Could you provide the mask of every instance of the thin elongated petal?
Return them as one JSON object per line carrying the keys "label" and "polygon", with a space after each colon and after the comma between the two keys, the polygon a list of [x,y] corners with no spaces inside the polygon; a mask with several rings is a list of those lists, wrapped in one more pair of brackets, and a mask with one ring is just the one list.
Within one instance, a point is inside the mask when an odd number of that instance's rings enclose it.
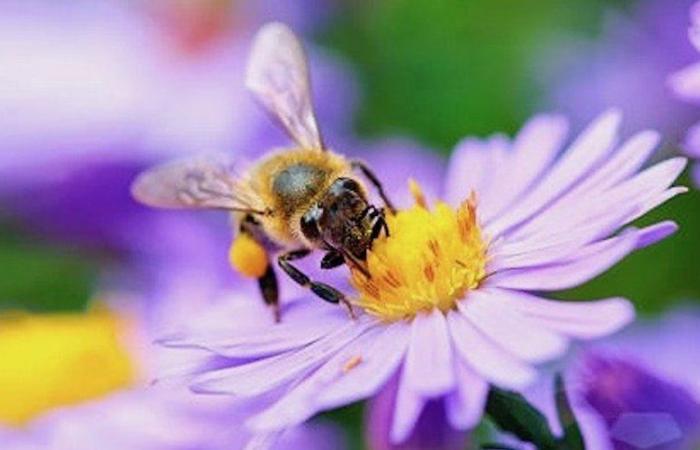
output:
{"label": "thin elongated petal", "polygon": [[589,246],[582,250],[581,256],[569,262],[530,268],[506,270],[495,274],[488,279],[487,285],[514,289],[533,290],[560,290],[573,287],[585,282],[597,276],[618,262],[636,248],[639,236],[637,230],[631,230],[621,235]]}
{"label": "thin elongated petal", "polygon": [[458,144],[451,157],[445,184],[445,198],[448,202],[456,204],[464,200],[471,191],[482,192],[487,188],[491,181],[489,177],[498,167],[497,160],[503,156],[508,145],[508,141],[503,136],[496,136],[486,140],[481,140],[470,138],[465,139]]}
{"label": "thin elongated petal", "polygon": [[636,208],[631,209],[619,209],[585,223],[577,228],[570,228],[554,234],[544,235],[538,239],[534,237],[514,242],[505,242],[498,247],[495,254],[492,258],[491,271],[551,264],[568,260],[577,255],[582,248],[600,238],[613,234],[621,227],[626,224],[630,215]]}
{"label": "thin elongated petal", "polygon": [[536,214],[548,204],[565,193],[598,165],[600,161],[611,149],[615,141],[620,121],[620,113],[612,111],[601,116],[589,126],[543,178],[517,206],[487,225],[486,230],[489,235],[498,236],[507,230],[521,223]]}
{"label": "thin elongated petal", "polygon": [[482,207],[480,213],[483,221],[487,222],[512,204],[526,192],[528,187],[534,184],[537,179],[551,164],[555,160],[565,141],[568,130],[568,122],[563,117],[556,115],[539,115],[529,120],[514,139],[509,151],[507,164],[502,164],[492,169],[492,175],[493,181],[487,198],[479,192],[480,203]]}
{"label": "thin elongated petal", "polygon": [[457,381],[457,389],[446,397],[446,409],[448,420],[452,426],[457,429],[471,429],[477,424],[483,415],[484,407],[488,393],[489,387],[488,383],[481,377],[474,373],[474,371],[465,366],[461,361],[455,361],[455,370]]}
{"label": "thin elongated petal", "polygon": [[452,348],[443,312],[434,309],[430,314],[420,314],[415,317],[411,326],[411,337],[405,364],[406,364],[404,382],[409,383],[414,391],[426,396],[432,397],[441,395],[453,389],[455,382],[452,360]]}
{"label": "thin elongated petal", "polygon": [[413,391],[409,383],[405,382],[405,365],[404,370],[398,383],[395,411],[390,433],[390,439],[392,443],[397,444],[406,440],[409,436],[419,418],[425,404],[425,400],[417,393]]}
{"label": "thin elongated petal", "polygon": [[580,302],[569,302],[550,300],[538,297],[534,295],[512,290],[495,288],[489,288],[489,299],[494,303],[517,312],[528,318],[531,322],[550,330],[580,339],[591,339],[607,335],[619,330],[634,319],[634,308],[628,300],[621,298],[617,298]]}
{"label": "thin elongated petal", "polygon": [[555,204],[539,214],[527,223],[519,227],[517,231],[509,235],[508,239],[517,241],[526,239],[536,242],[548,234],[561,232],[568,229],[573,229],[603,216],[609,215],[611,211],[617,211],[623,209],[631,211],[626,220],[631,221],[649,211],[653,207],[673,196],[663,194],[684,169],[686,162],[684,158],[673,158],[656,165],[606,191],[572,201]]}
{"label": "thin elongated petal", "polygon": [[336,331],[326,335],[321,339],[298,351],[280,354],[280,355],[233,367],[214,371],[197,378],[191,387],[197,392],[206,393],[223,393],[244,396],[255,396],[295,380],[295,378],[317,367],[345,345],[363,334],[371,325],[371,320],[359,320],[355,322],[350,322]]}
{"label": "thin elongated petal", "polygon": [[637,245],[640,249],[654,244],[675,233],[678,229],[678,225],[672,221],[664,221],[641,229]]}
{"label": "thin elongated petal", "polygon": [[397,369],[404,356],[410,334],[410,327],[403,323],[397,323],[385,328],[382,334],[376,338],[375,342],[361,353],[361,362],[351,370],[347,371],[342,377],[319,394],[317,401],[320,407],[327,409],[340,406],[369,396],[381,388],[381,387]]}
{"label": "thin elongated petal", "polygon": [[551,208],[555,208],[559,205],[574,202],[604,191],[633,176],[651,156],[660,141],[660,136],[658,132],[648,130],[639,133],[628,139],[611,157],[567,194],[558,200]]}
{"label": "thin elongated petal", "polygon": [[530,366],[517,359],[488,338],[473,325],[469,319],[459,312],[447,314],[447,319],[453,343],[457,352],[465,363],[486,380],[494,384],[510,388],[521,388],[533,382],[536,376],[536,371]]}
{"label": "thin elongated petal", "polygon": [[669,81],[670,86],[678,96],[685,100],[693,102],[700,102],[700,63],[695,63],[674,74]]}
{"label": "thin elongated petal", "polygon": [[568,346],[567,339],[551,331],[540,327],[526,317],[508,308],[504,308],[501,304],[491,301],[491,295],[487,292],[474,291],[466,300],[458,305],[462,312],[478,330],[506,351],[525,361],[535,363],[550,360],[562,355]]}
{"label": "thin elongated petal", "polygon": [[308,375],[273,404],[248,422],[249,426],[258,432],[265,432],[275,430],[281,426],[286,427],[297,425],[319,411],[316,400],[317,394],[355,368],[352,364],[362,364],[361,358],[365,351],[383,332],[382,327],[374,327],[352,341],[345,344],[341,350],[332,356],[317,369]]}

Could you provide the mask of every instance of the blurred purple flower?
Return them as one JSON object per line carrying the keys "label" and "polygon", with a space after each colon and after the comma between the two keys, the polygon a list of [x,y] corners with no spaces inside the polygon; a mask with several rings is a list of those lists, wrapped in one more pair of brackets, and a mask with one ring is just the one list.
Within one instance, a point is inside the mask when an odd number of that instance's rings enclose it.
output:
{"label": "blurred purple flower", "polygon": [[[289,19],[306,30],[316,22],[301,17],[314,17],[314,10],[295,12],[295,8],[305,8],[307,2],[295,3],[294,8],[287,2],[120,2],[51,2],[38,0],[5,2],[0,17],[0,62],[3,68],[0,96],[0,197],[7,213],[16,215],[44,234],[97,247],[122,250],[130,244],[123,238],[137,228],[145,232],[156,213],[133,203],[127,187],[139,170],[175,155],[228,150],[244,157],[265,151],[271,143],[285,143],[283,135],[273,127],[244,89],[242,78],[250,36],[261,21],[271,17]],[[328,136],[347,134],[355,97],[351,80],[342,64],[312,48],[312,63],[319,116]],[[196,17],[198,8],[220,6],[209,15],[225,18],[205,44],[184,52],[182,39],[193,39],[188,32],[179,38],[177,27],[193,28],[182,19],[164,20],[162,10],[182,8],[188,10]]]}
{"label": "blurred purple flower", "polygon": [[607,433],[620,449],[631,449],[638,448],[691,449],[700,443],[700,403],[690,395],[689,391],[683,387],[667,381],[626,360],[596,356],[589,356],[585,364],[589,376],[588,386],[585,392],[585,399],[589,404],[603,419],[607,428]]}
{"label": "blurred purple flower", "polygon": [[[669,84],[678,97],[697,106],[700,102],[700,63],[697,62],[673,74],[669,79]],[[700,157],[700,125],[697,124],[690,129],[686,135],[684,143],[684,149],[690,157],[696,159]],[[689,39],[696,51],[700,51],[700,3],[695,3],[691,9],[691,26],[688,32]],[[700,184],[700,167],[696,165],[693,169],[693,174],[696,184]]]}
{"label": "blurred purple flower", "polygon": [[[660,319],[641,322],[615,337],[595,344],[585,350],[567,369],[567,387],[588,448],[604,450],[631,450],[644,449],[667,450],[695,450],[700,443],[700,351],[694,343],[700,339],[700,312],[696,309],[682,309],[670,313]],[[545,410],[557,429],[550,383],[543,383],[530,394],[530,399]]]}
{"label": "blurred purple flower", "polygon": [[667,87],[666,78],[672,73],[692,61],[694,53],[686,38],[687,9],[693,0],[650,0],[630,5],[631,13],[610,10],[605,18],[600,36],[595,42],[563,38],[538,61],[537,71],[546,94],[543,106],[570,114],[575,123],[580,123],[603,108],[618,107],[625,113],[627,130],[637,130],[649,127],[660,130],[663,136],[675,143],[692,121],[698,118],[697,112],[677,101]]}
{"label": "blurred purple flower", "polygon": [[424,408],[411,434],[406,441],[400,444],[392,444],[390,437],[391,426],[396,409],[396,397],[398,385],[398,379],[393,379],[368,403],[365,420],[365,435],[369,450],[465,450],[467,443],[467,432],[454,429],[448,421],[444,403],[439,401],[428,402]]}
{"label": "blurred purple flower", "polygon": [[[198,326],[162,340],[166,346],[210,355],[209,366],[197,365],[191,389],[201,393],[231,395],[255,407],[248,425],[257,432],[270,432],[278,428],[298,424],[320,411],[368,398],[381,391],[390,379],[398,379],[395,406],[389,434],[392,444],[408,440],[427,404],[441,403],[450,426],[463,431],[475,425],[481,417],[489,383],[519,390],[536,380],[536,365],[563,355],[571,339],[591,339],[610,334],[627,324],[635,314],[629,302],[619,297],[584,303],[554,302],[533,294],[578,286],[605,271],[634,250],[650,245],[676,231],[673,223],[665,222],[640,229],[622,227],[684,190],[671,185],[686,165],[683,158],[671,159],[639,172],[658,144],[659,136],[653,132],[642,132],[619,144],[620,115],[611,111],[598,118],[566,148],[567,122],[559,116],[539,116],[531,120],[513,140],[498,135],[486,140],[464,139],[454,152],[442,187],[432,189],[453,205],[461,205],[457,211],[440,202],[431,213],[421,195],[414,193],[419,205],[389,217],[392,238],[377,242],[367,260],[372,279],[353,277],[360,311],[357,320],[350,320],[346,311],[303,296],[282,306],[282,323],[276,324],[260,304],[238,300],[237,314],[214,314]],[[397,159],[375,169],[381,175],[405,169]],[[408,165],[409,174],[431,170],[425,161],[415,162],[423,166]],[[473,190],[478,200],[465,200]],[[239,319],[262,314],[260,320]]]}

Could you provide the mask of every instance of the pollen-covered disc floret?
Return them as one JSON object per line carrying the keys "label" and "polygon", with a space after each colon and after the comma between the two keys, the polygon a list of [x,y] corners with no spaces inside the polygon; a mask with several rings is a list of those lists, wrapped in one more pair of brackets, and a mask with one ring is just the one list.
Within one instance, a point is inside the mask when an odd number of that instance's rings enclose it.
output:
{"label": "pollen-covered disc floret", "polygon": [[360,295],[357,303],[369,313],[387,321],[409,319],[419,312],[437,309],[446,312],[454,308],[457,302],[465,298],[469,290],[476,288],[486,274],[486,245],[477,221],[476,204],[472,197],[456,209],[442,202],[430,209],[419,201],[415,206],[386,218],[391,235],[377,239],[367,257],[367,262],[370,278],[357,269],[352,272],[352,280]]}

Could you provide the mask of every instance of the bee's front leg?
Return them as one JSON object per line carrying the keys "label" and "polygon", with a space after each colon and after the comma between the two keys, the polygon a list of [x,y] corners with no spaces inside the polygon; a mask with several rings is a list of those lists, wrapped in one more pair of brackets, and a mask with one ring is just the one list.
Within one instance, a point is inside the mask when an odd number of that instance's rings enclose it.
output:
{"label": "bee's front leg", "polygon": [[371,169],[363,161],[357,160],[352,160],[351,163],[351,167],[356,170],[360,170],[365,177],[374,185],[383,202],[384,202],[386,207],[392,214],[396,214],[396,210],[385,191],[381,182]]}
{"label": "bee's front leg", "polygon": [[303,258],[309,255],[312,250],[306,249],[294,250],[283,254],[278,257],[278,263],[288,276],[298,284],[303,287],[309,289],[317,296],[325,301],[336,304],[343,303],[348,309],[352,318],[356,317],[351,304],[344,294],[331,286],[330,285],[312,280],[300,270],[289,262],[291,261]]}

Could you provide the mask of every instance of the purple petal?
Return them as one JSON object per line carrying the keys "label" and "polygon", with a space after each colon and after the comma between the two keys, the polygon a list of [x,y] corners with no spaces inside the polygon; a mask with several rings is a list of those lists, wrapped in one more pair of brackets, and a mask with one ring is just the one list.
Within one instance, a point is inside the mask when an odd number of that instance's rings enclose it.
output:
{"label": "purple petal", "polygon": [[498,135],[484,140],[469,138],[462,140],[456,147],[452,154],[448,167],[448,172],[446,177],[444,197],[448,203],[457,204],[463,201],[473,190],[481,194],[487,190],[493,179],[491,174],[495,173],[506,154],[509,143],[505,137]]}
{"label": "purple petal", "polygon": [[428,397],[436,397],[454,388],[455,381],[452,358],[452,349],[444,314],[438,310],[425,314],[418,314],[414,319],[411,325],[411,338],[405,363],[405,375],[401,382],[409,384],[414,391]]}
{"label": "purple petal", "polygon": [[265,433],[260,433],[254,434],[251,438],[246,444],[243,450],[269,450],[277,447],[281,439],[284,434],[284,430],[281,430],[273,432]]}
{"label": "purple petal", "polygon": [[390,441],[395,444],[405,441],[409,436],[415,425],[426,402],[419,394],[413,391],[409,383],[405,381],[406,370],[404,365],[404,369],[398,382],[396,398],[396,404],[390,432]]}
{"label": "purple petal", "polygon": [[585,362],[587,375],[583,377],[583,395],[590,406],[606,421],[609,436],[616,444],[629,445],[629,448],[694,448],[700,441],[700,405],[688,390],[656,375],[629,361],[622,359],[614,359],[590,355]]}
{"label": "purple petal", "polygon": [[453,427],[459,429],[470,429],[477,425],[483,414],[489,387],[488,383],[463,364],[461,361],[455,361],[455,369],[457,376],[457,389],[446,397],[446,409],[448,420]]}
{"label": "purple petal", "polygon": [[489,272],[493,272],[506,269],[528,267],[556,263],[565,260],[570,260],[586,245],[596,240],[613,234],[621,227],[627,223],[627,219],[635,209],[618,209],[583,223],[578,228],[572,227],[563,227],[561,231],[553,233],[544,233],[511,242],[503,242],[494,249],[489,266]]}
{"label": "purple petal", "polygon": [[348,369],[348,364],[360,361],[356,364],[363,364],[361,359],[367,348],[371,347],[384,332],[382,325],[377,325],[350,342],[345,343],[342,349],[332,356],[317,369],[308,375],[271,405],[248,421],[248,425],[257,432],[267,432],[284,427],[289,427],[299,424],[313,415],[320,410],[316,400],[320,392],[344,376],[346,372],[351,372],[355,367]]}
{"label": "purple petal", "polygon": [[538,291],[561,290],[579,285],[601,274],[636,249],[639,236],[639,231],[631,229],[618,236],[588,246],[582,249],[579,256],[571,261],[538,267],[507,270],[494,274],[487,279],[487,286]]}
{"label": "purple petal", "polygon": [[691,21],[692,25],[689,30],[689,39],[697,51],[700,51],[700,7],[696,1],[690,8],[690,13]]}
{"label": "purple petal", "polygon": [[626,220],[631,221],[641,216],[657,205],[679,193],[678,188],[674,188],[668,193],[664,192],[681,173],[685,166],[686,162],[684,158],[674,158],[658,164],[606,191],[565,202],[558,202],[533,218],[508,237],[513,240],[530,239],[536,242],[539,236],[549,233],[554,233],[584,225],[597,218],[621,209],[632,211]]}
{"label": "purple petal", "polygon": [[688,188],[681,186],[677,186],[669,189],[659,194],[642,204],[640,210],[630,217],[630,221],[636,220],[644,215],[648,212],[652,210],[678,195],[688,192]]}
{"label": "purple petal", "polygon": [[[273,324],[269,309],[258,304],[247,305],[242,301],[250,299],[235,299],[240,301],[223,318],[221,310],[216,312],[213,322],[208,322],[206,327],[200,322],[201,333],[190,332],[183,335],[159,340],[161,344],[171,348],[192,348],[206,350],[227,357],[263,357],[299,348],[315,341],[347,322],[346,314],[335,308],[323,309],[307,298],[285,306],[282,312],[284,319],[281,323]],[[247,320],[246,317],[256,317],[256,315],[270,318],[262,323],[258,320]],[[311,319],[317,324],[311,328],[306,325]],[[230,323],[240,323],[235,329],[231,328]]]}
{"label": "purple petal", "polygon": [[700,342],[700,310],[696,307],[683,307],[668,313],[661,319],[639,321],[632,327],[613,340],[599,343],[595,348],[613,356],[634,360],[640,366],[690,390],[695,398],[700,399],[700,379],[697,375],[700,371],[700,346],[688,344]]}
{"label": "purple petal", "polygon": [[517,359],[500,347],[478,330],[474,324],[460,312],[453,312],[446,315],[454,347],[465,363],[477,373],[482,376],[488,381],[500,386],[511,388],[521,388],[533,382],[536,377],[536,371],[528,365]]}
{"label": "purple petal", "polygon": [[488,291],[472,291],[466,300],[459,304],[460,310],[478,330],[502,348],[518,358],[531,363],[537,363],[553,359],[563,354],[568,346],[568,341],[559,335],[541,327],[524,316],[492,300],[493,295]]}
{"label": "purple petal", "polygon": [[685,138],[683,142],[683,148],[686,155],[690,157],[695,159],[700,158],[700,124],[696,124],[687,131]]}
{"label": "purple petal", "polygon": [[565,205],[576,203],[589,198],[594,194],[601,193],[634,175],[649,158],[656,148],[661,137],[654,131],[643,131],[630,138],[605,162],[601,166],[574,188],[551,205],[547,210],[553,210]]}
{"label": "purple petal", "polygon": [[232,394],[246,397],[259,395],[278,387],[292,382],[299,376],[321,365],[332,355],[344,346],[364,333],[371,326],[371,321],[365,317],[348,323],[344,326],[296,352],[290,352],[233,367],[210,372],[197,378],[191,386],[194,391],[199,393]]}
{"label": "purple petal", "polygon": [[398,323],[385,327],[382,334],[377,337],[373,345],[369,346],[362,352],[360,364],[350,370],[342,377],[319,394],[317,401],[322,408],[328,409],[351,403],[370,396],[380,389],[397,369],[404,356],[410,336],[410,327],[402,323]]}
{"label": "purple petal", "polygon": [[499,236],[505,231],[525,221],[574,186],[599,163],[601,159],[613,148],[617,135],[621,116],[618,112],[612,111],[602,115],[591,124],[575,141],[537,185],[512,209],[505,214],[486,226],[486,232],[492,236]]}
{"label": "purple petal", "polygon": [[681,99],[692,102],[700,102],[700,63],[695,63],[677,72],[670,77],[669,84],[671,88]]}
{"label": "purple petal", "polygon": [[639,249],[652,245],[662,240],[675,233],[678,229],[678,225],[672,221],[665,221],[640,229],[639,234],[639,239],[637,245]]}
{"label": "purple petal", "polygon": [[[565,118],[555,115],[539,115],[529,120],[517,134],[509,150],[508,160],[502,164],[492,168],[493,178],[488,196],[480,195],[481,217],[484,222],[488,222],[505,208],[509,206],[524,193],[551,164],[558,154],[564,144],[568,131],[568,123]],[[503,185],[508,185],[508,190],[501,189]]]}
{"label": "purple petal", "polygon": [[562,334],[580,339],[591,339],[601,337],[615,332],[630,323],[634,318],[634,308],[630,302],[622,298],[614,298],[591,301],[573,302],[549,300],[521,292],[495,288],[488,288],[489,298],[493,303],[501,305],[504,309],[516,311],[526,317],[533,323],[539,326]]}
{"label": "purple petal", "polygon": [[601,191],[622,181],[635,174],[651,156],[658,146],[660,139],[660,135],[657,131],[648,130],[636,134],[628,139],[602,167],[598,170],[589,178],[583,182],[576,188],[576,192],[584,193],[590,190],[596,191]]}
{"label": "purple petal", "polygon": [[396,411],[396,381],[390,384],[369,403],[365,415],[365,433],[369,447],[373,450],[415,450],[420,449],[429,450],[463,450],[467,442],[467,433],[451,427],[447,420],[444,403],[440,400],[431,401],[427,403],[409,437],[403,442],[399,444],[393,444],[390,439],[390,426]]}
{"label": "purple petal", "polygon": [[[279,443],[273,449],[275,450],[344,450],[347,448],[345,440],[345,433],[339,425],[325,420],[306,422],[303,426],[298,427],[285,431],[281,438]],[[228,449],[233,450],[233,448]]]}

